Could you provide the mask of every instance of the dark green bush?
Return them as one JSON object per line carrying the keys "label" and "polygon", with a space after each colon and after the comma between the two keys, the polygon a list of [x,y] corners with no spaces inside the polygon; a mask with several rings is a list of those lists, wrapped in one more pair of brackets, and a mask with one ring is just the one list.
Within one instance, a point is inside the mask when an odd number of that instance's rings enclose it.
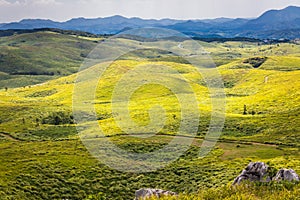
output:
{"label": "dark green bush", "polygon": [[65,124],[74,124],[74,119],[73,115],[70,114],[65,112],[59,111],[61,112],[57,112],[49,114],[49,115],[42,119],[42,124],[58,125]]}

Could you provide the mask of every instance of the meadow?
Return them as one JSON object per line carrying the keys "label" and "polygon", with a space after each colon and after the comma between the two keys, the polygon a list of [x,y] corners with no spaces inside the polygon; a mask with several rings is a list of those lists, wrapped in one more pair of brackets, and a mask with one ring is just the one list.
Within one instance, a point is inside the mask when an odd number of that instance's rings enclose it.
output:
{"label": "meadow", "polygon": [[[299,123],[300,101],[299,97],[300,57],[300,45],[292,43],[267,44],[254,42],[209,42],[197,41],[213,59],[224,82],[224,88],[226,95],[226,108],[224,129],[218,142],[208,156],[200,157],[199,152],[209,126],[212,108],[211,97],[204,79],[193,66],[179,57],[163,51],[143,51],[125,55],[110,65],[103,74],[101,80],[87,79],[79,83],[83,92],[88,90],[91,84],[97,84],[95,99],[86,104],[95,108],[97,122],[109,140],[126,151],[138,153],[152,152],[167,145],[178,131],[181,118],[181,106],[176,95],[167,87],[157,84],[144,84],[130,96],[129,110],[131,119],[140,126],[147,126],[152,120],[148,112],[150,108],[158,104],[164,108],[166,114],[165,123],[156,135],[145,139],[129,136],[120,127],[115,118],[114,108],[123,108],[124,102],[112,101],[115,87],[124,75],[138,66],[150,66],[152,70],[148,70],[143,76],[148,78],[163,77],[166,84],[176,88],[187,103],[195,95],[200,116],[196,137],[189,149],[174,162],[154,172],[140,173],[121,172],[110,168],[91,155],[79,138],[76,128],[76,117],[72,111],[72,97],[77,76],[79,67],[85,56],[97,43],[101,38],[78,37],[48,32],[22,34],[0,38],[0,61],[1,75],[0,83],[2,87],[0,91],[0,199],[133,199],[135,190],[145,187],[160,188],[180,193],[182,199],[224,199],[236,194],[231,199],[274,199],[276,194],[285,194],[287,200],[299,196],[299,186],[280,185],[268,186],[278,192],[274,194],[265,185],[233,190],[229,187],[234,179],[250,161],[264,161],[276,169],[291,168],[300,173],[299,137],[300,129]],[[86,131],[81,139],[90,138],[101,141],[101,132],[93,127]],[[138,46],[140,42],[122,37],[119,41],[127,45]],[[37,74],[21,74],[27,70],[35,70],[32,65],[42,72]],[[133,76],[125,81],[126,85],[141,79]],[[37,44],[46,46],[39,54],[35,54]],[[185,108],[191,114],[195,109],[192,103]],[[95,72],[100,67],[96,65],[85,71]],[[185,80],[191,87],[180,87]],[[163,41],[167,44],[174,45],[177,41]],[[190,133],[180,133],[180,137],[188,137]],[[126,87],[121,88],[122,93],[126,93]],[[14,59],[6,55],[15,55]],[[165,70],[163,66],[167,66],[170,70]],[[44,74],[52,71],[55,74]]]}

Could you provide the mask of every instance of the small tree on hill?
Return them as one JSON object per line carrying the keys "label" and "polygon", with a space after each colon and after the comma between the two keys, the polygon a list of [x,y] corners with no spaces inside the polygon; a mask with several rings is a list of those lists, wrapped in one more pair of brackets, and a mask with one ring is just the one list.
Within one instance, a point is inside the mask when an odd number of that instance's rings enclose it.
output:
{"label": "small tree on hill", "polygon": [[247,113],[247,107],[248,106],[244,105],[244,110],[243,114],[246,115]]}

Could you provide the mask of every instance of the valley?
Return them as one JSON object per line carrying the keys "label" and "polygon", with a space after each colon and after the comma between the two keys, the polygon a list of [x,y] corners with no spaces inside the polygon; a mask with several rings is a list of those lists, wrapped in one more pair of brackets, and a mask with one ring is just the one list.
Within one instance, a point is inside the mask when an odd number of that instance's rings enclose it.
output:
{"label": "valley", "polygon": [[[180,193],[182,199],[214,199],[232,196],[243,199],[263,199],[262,189],[268,191],[270,196],[275,194],[262,186],[258,193],[241,187],[240,193],[228,189],[233,180],[250,161],[262,161],[274,168],[292,168],[300,174],[299,134],[300,130],[299,120],[300,108],[300,45],[294,42],[278,43],[253,42],[241,41],[207,42],[196,40],[213,60],[224,83],[226,107],[224,128],[218,142],[206,158],[199,155],[202,143],[208,130],[211,118],[212,105],[210,93],[203,76],[188,62],[169,52],[154,50],[134,51],[121,57],[110,64],[99,80],[87,78],[77,83],[77,76],[85,71],[96,72],[101,64],[78,72],[81,64],[92,49],[107,36],[77,36],[46,31],[18,34],[12,36],[0,37],[0,122],[0,199],[51,199],[133,199],[135,190],[142,188],[160,188]],[[136,137],[139,129],[133,131],[134,135],[127,135],[115,120],[116,113],[112,111],[114,106],[118,108],[124,106],[123,102],[113,101],[114,89],[120,80],[137,66],[150,66],[151,70],[142,75],[146,77],[166,77],[164,81],[176,88],[186,81],[191,88],[178,87],[179,93],[188,102],[194,94],[199,106],[195,109],[191,104],[185,108],[190,112],[197,110],[200,114],[198,130],[190,148],[174,162],[154,172],[140,173],[121,172],[108,167],[92,156],[82,142],[83,137],[102,141],[104,136],[96,129],[87,129],[84,136],[78,135],[73,109],[73,97],[75,84],[80,84],[83,92],[88,90],[91,84],[97,84],[94,101],[85,103],[95,109],[98,124],[108,139],[120,148],[129,152],[140,153],[152,152],[165,146],[175,137],[179,129],[182,105],[178,101],[178,97],[167,87],[157,84],[145,84],[137,89],[130,97],[129,109],[132,120],[141,126],[146,126],[151,120],[149,109],[158,104],[164,108],[166,115],[164,125],[157,134],[147,138]],[[277,192],[290,191],[290,199],[299,196],[299,184],[292,186],[273,186]],[[121,38],[117,41],[124,45],[136,47],[140,45],[141,41],[125,38]],[[170,46],[186,46],[188,42],[169,39],[161,42]],[[130,76],[126,83],[134,82],[141,77]],[[184,138],[190,137],[190,133],[181,133],[177,136]],[[151,46],[153,41],[142,41],[142,43]],[[166,70],[161,66],[167,66],[171,70]],[[122,91],[126,92],[125,85]]]}

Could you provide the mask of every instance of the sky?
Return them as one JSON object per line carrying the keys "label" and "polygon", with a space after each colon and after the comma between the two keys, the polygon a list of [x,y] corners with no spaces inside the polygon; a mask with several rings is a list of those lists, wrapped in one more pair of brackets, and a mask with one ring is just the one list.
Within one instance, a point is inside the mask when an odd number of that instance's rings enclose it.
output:
{"label": "sky", "polygon": [[257,17],[267,10],[274,9],[281,9],[291,5],[300,6],[300,0],[0,0],[0,23],[18,21],[22,19],[32,19],[36,18],[45,19],[49,19],[57,21],[65,21],[74,18],[80,17],[91,18],[104,17],[116,15],[121,15],[127,17],[139,17],[147,19],[153,18],[156,19],[166,18],[181,19],[203,19],[223,17],[238,18],[252,18]]}

